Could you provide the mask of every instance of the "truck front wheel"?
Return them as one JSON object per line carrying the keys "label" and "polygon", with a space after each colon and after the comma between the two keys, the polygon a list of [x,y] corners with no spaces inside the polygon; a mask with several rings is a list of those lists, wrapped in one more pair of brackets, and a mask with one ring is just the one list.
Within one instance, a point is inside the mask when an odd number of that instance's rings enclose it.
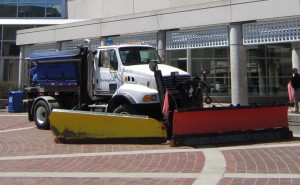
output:
{"label": "truck front wheel", "polygon": [[114,109],[113,113],[117,113],[130,115],[133,114],[137,114],[137,113],[131,106],[126,104],[123,104]]}
{"label": "truck front wheel", "polygon": [[50,128],[50,124],[49,119],[50,109],[45,101],[41,100],[39,101],[38,101],[34,107],[34,110],[33,115],[36,126],[40,129],[44,129],[45,130]]}

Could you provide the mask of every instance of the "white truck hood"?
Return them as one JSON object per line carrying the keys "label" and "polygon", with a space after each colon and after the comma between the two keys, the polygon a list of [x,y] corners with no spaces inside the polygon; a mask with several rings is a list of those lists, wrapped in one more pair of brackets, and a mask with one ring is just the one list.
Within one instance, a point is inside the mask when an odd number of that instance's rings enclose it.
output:
{"label": "white truck hood", "polygon": [[[148,87],[152,89],[157,89],[156,84],[155,78],[154,76],[154,72],[150,70],[148,63],[143,65],[124,66],[123,76],[127,76],[131,78],[127,78],[133,80],[134,78],[134,81],[128,82],[126,83],[131,83],[143,85]],[[178,75],[181,76],[185,76],[185,78],[188,76],[190,76],[190,74],[180,69],[176,68],[175,67],[163,64],[158,64],[158,69],[161,70],[162,76],[165,77],[169,77],[171,76],[171,72],[178,72]]]}
{"label": "white truck hood", "polygon": [[[154,72],[149,69],[149,65],[147,64],[143,65],[139,65],[127,66],[124,67],[124,71],[125,73],[129,73],[138,75],[150,77],[154,77]],[[163,64],[158,64],[158,69],[161,70],[162,74],[162,76],[170,76],[171,74],[171,72],[178,72],[180,76],[181,75],[190,75],[190,74],[182,70],[169,65]]]}

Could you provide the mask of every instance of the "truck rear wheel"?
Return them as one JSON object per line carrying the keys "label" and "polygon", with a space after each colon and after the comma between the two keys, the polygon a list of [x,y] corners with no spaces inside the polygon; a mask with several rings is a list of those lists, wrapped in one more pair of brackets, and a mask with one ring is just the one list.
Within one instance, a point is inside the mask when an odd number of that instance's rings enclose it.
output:
{"label": "truck rear wheel", "polygon": [[40,129],[42,129],[46,130],[50,128],[50,124],[49,119],[50,109],[45,101],[41,100],[39,100],[34,107],[34,110],[33,115],[36,126]]}
{"label": "truck rear wheel", "polygon": [[127,114],[129,115],[133,114],[137,114],[137,113],[131,106],[126,104],[123,104],[114,109],[113,113]]}

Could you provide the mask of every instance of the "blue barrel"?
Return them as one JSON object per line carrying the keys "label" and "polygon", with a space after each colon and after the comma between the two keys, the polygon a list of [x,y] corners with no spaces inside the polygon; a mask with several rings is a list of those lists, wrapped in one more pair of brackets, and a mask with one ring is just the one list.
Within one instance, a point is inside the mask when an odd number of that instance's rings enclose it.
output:
{"label": "blue barrel", "polygon": [[23,108],[23,92],[21,91],[10,91],[8,95],[8,100],[9,98],[8,105],[8,112],[22,112]]}

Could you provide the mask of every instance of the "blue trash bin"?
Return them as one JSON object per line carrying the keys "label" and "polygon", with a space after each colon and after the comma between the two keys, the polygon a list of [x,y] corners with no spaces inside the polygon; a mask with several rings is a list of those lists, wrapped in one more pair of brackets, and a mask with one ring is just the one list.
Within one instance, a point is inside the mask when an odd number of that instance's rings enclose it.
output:
{"label": "blue trash bin", "polygon": [[22,112],[23,108],[23,92],[21,91],[10,91],[8,95],[8,100],[9,98],[8,105],[8,112]]}

